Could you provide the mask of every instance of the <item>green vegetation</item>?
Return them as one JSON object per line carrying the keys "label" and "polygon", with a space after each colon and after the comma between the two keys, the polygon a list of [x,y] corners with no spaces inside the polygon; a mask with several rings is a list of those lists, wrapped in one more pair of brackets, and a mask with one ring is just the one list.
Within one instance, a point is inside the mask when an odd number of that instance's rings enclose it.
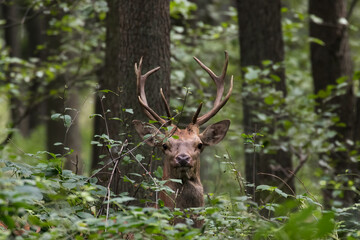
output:
{"label": "green vegetation", "polygon": [[[330,152],[347,153],[354,164],[360,165],[359,142],[353,141],[331,143],[341,127],[347,127],[332,110],[338,106],[334,99],[345,94],[349,83],[340,77],[336,83],[317,93],[313,93],[310,65],[309,42],[324,43],[308,36],[308,16],[306,4],[291,0],[283,1],[282,24],[286,55],[282,65],[265,59],[262,67],[247,67],[240,70],[237,17],[236,9],[227,1],[213,0],[203,9],[190,1],[176,0],[170,2],[170,13],[172,22],[171,43],[171,104],[179,116],[190,117],[200,102],[204,102],[204,108],[209,108],[213,98],[213,87],[206,73],[199,71],[191,57],[195,55],[204,60],[216,73],[220,73],[224,50],[229,51],[230,61],[227,76],[234,75],[234,91],[226,107],[212,121],[223,120],[225,115],[231,122],[230,130],[221,145],[205,151],[202,157],[202,181],[205,191],[205,206],[201,208],[170,211],[157,196],[160,191],[172,192],[162,179],[162,167],[148,171],[146,160],[160,158],[160,156],[144,156],[137,151],[146,147],[144,143],[121,141],[111,137],[105,132],[99,135],[95,134],[93,128],[95,117],[105,121],[123,122],[121,117],[109,119],[105,117],[108,109],[102,109],[103,114],[94,114],[95,102],[100,92],[104,102],[108,94],[117,94],[117,89],[98,89],[97,83],[104,60],[105,50],[105,22],[108,6],[105,0],[84,0],[59,2],[47,0],[14,2],[50,20],[46,35],[61,38],[56,53],[49,51],[44,59],[39,56],[13,57],[2,33],[0,41],[0,112],[0,137],[2,142],[0,152],[0,239],[260,239],[344,239],[349,240],[360,239],[360,202],[345,207],[342,201],[348,192],[360,199],[359,176],[344,173],[329,177],[335,171]],[[260,185],[256,187],[256,195],[261,197],[260,204],[247,189],[255,184],[245,181],[244,151],[271,153],[279,149],[291,152],[294,169],[291,175],[295,183],[295,190],[287,186],[287,179],[278,178],[276,186]],[[77,153],[62,141],[55,143],[66,150],[60,154],[47,151],[47,138],[54,133],[45,129],[48,119],[59,122],[68,135],[76,125],[80,126],[81,157],[84,163],[83,175],[64,168],[68,156],[78,157]],[[126,192],[114,193],[111,183],[103,182],[104,176],[98,173],[100,169],[91,170],[92,149],[93,145],[102,146],[109,152],[100,156],[102,167],[110,166],[111,174],[106,175],[106,179],[116,176],[117,165],[137,164],[142,172],[125,172],[117,180],[131,183],[135,189],[147,192],[147,198],[140,199]],[[12,117],[12,111],[17,105],[33,112],[50,98],[67,100],[72,86],[76,86],[79,103],[77,108],[66,107],[64,103],[58,112],[37,113],[35,127],[25,133]],[[241,103],[250,93],[261,97],[261,101],[255,103],[258,109],[272,112],[268,115],[261,111],[255,113],[259,123],[276,129],[270,133],[266,127],[245,135]],[[360,8],[356,5],[349,28],[350,42],[353,53],[355,95],[358,95],[359,79],[359,24]],[[270,73],[280,67],[286,67],[287,96],[272,87],[280,78]],[[323,190],[331,189],[335,200],[329,207],[323,198]],[[131,119],[137,119],[131,106],[123,106],[123,112]],[[202,228],[192,228],[194,215],[205,223]],[[330,104],[324,111],[316,111],[319,99]],[[53,86],[59,76],[67,75],[65,85]],[[37,45],[36,51],[51,49],[46,43]],[[31,35],[22,22],[22,35]],[[174,219],[184,219],[183,223],[173,225]],[[27,40],[22,39],[22,47],[31,45]],[[6,27],[6,20],[0,20],[0,26]],[[131,204],[137,199],[142,204]],[[126,135],[122,129],[117,135]],[[23,105],[12,102],[15,98]]]}

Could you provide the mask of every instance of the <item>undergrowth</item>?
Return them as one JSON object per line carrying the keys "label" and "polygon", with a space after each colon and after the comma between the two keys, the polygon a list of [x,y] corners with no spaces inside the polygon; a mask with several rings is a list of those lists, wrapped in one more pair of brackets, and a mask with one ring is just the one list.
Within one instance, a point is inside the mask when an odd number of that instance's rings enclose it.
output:
{"label": "undergrowth", "polygon": [[[257,187],[257,191],[265,191],[271,194],[284,198],[283,204],[270,203],[260,206],[251,201],[246,195],[233,197],[226,195],[215,196],[207,193],[205,207],[182,212],[178,209],[171,211],[166,208],[157,209],[150,207],[128,206],[128,202],[134,199],[124,193],[117,195],[111,192],[111,199],[107,188],[98,184],[95,177],[91,178],[74,174],[70,171],[62,169],[62,160],[51,154],[51,160],[45,160],[44,155],[50,154],[45,152],[27,156],[35,158],[40,162],[35,166],[2,159],[0,177],[0,216],[1,224],[0,239],[116,239],[121,238],[128,239],[356,239],[360,238],[359,216],[353,213],[359,212],[360,206],[356,205],[350,208],[331,211],[324,210],[321,204],[306,194],[294,196],[289,195],[275,187],[262,185]],[[205,221],[204,226],[200,229],[193,228],[189,213],[197,215]],[[186,218],[186,223],[173,225],[171,220],[175,217]],[[266,209],[268,214],[259,213]]]}

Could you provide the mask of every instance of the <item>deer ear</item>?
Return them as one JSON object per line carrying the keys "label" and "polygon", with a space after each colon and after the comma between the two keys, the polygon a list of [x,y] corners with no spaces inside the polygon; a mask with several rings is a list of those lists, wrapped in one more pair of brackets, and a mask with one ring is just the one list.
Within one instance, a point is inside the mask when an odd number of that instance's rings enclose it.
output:
{"label": "deer ear", "polygon": [[[135,128],[139,135],[143,140],[146,140],[146,143],[151,146],[155,146],[157,142],[156,140],[158,135],[162,134],[154,125],[147,123],[142,122],[138,120],[133,120],[133,125],[134,123]],[[154,135],[157,134],[155,137],[151,137],[151,135]]]}
{"label": "deer ear", "polygon": [[218,122],[209,126],[200,134],[200,138],[203,143],[204,144],[209,146],[214,145],[220,142],[225,136],[229,128],[230,124],[230,120],[225,120]]}

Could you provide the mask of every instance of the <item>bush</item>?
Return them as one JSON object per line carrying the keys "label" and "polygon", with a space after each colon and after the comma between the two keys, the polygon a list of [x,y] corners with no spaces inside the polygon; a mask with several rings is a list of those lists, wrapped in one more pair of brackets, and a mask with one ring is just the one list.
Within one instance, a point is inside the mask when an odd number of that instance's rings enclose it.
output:
{"label": "bush", "polygon": [[[0,188],[0,218],[3,228],[0,232],[0,239],[113,239],[122,238],[145,239],[295,239],[339,239],[338,234],[353,240],[360,235],[358,220],[353,211],[359,211],[359,205],[352,208],[340,210],[336,212],[323,210],[321,205],[306,195],[290,196],[275,187],[265,186],[258,187],[258,191],[265,191],[280,195],[286,200],[281,204],[273,204],[269,203],[259,207],[246,196],[231,197],[227,195],[215,196],[209,193],[206,198],[207,203],[204,208],[194,209],[183,212],[177,209],[171,211],[166,208],[155,209],[147,207],[127,206],[128,201],[133,199],[125,194],[115,195],[112,192],[110,202],[105,201],[108,191],[105,187],[98,185],[96,178],[90,178],[74,174],[70,171],[61,169],[62,161],[54,157],[50,160],[42,161],[34,166],[2,160]],[[196,214],[206,222],[201,229],[192,228],[190,214]],[[173,225],[172,220],[175,216],[186,219],[185,223]],[[259,213],[264,209],[268,209],[268,215],[264,216]],[[44,153],[39,153],[31,157],[38,157]]]}

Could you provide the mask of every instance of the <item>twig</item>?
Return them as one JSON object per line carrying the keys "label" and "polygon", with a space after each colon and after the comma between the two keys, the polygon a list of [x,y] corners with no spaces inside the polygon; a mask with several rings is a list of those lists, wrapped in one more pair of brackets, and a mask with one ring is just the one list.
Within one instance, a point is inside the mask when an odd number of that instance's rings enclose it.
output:
{"label": "twig", "polygon": [[[147,175],[151,178],[156,187],[157,189],[158,187],[158,185],[156,181],[151,174],[140,161],[136,158],[132,152],[130,152],[130,154],[138,163],[144,170]],[[156,208],[158,207],[157,202],[158,204],[158,191],[155,191],[155,197]]]}
{"label": "twig", "polygon": [[179,114],[175,115],[174,118],[178,115],[179,115],[179,118],[177,122],[176,126],[178,126],[181,120],[184,109],[187,99],[188,94],[189,92],[188,88],[186,88],[186,92],[183,103],[182,108]]}
{"label": "twig", "polygon": [[102,110],[103,114],[104,120],[106,131],[108,137],[110,138],[108,125],[107,123],[105,109],[103,103],[103,97],[99,96]]}
{"label": "twig", "polygon": [[[107,163],[102,167],[95,173],[90,176],[89,177],[87,180],[88,181],[104,169],[110,164],[119,159],[121,159],[137,149],[138,148],[144,143],[145,143],[151,139],[151,137],[148,138],[144,140],[139,144],[131,149],[130,149],[116,158],[113,158],[112,161],[111,161]],[[159,127],[157,131],[152,135],[154,136],[160,132],[161,132],[161,128],[166,125],[168,121],[167,121]]]}
{"label": "twig", "polygon": [[75,170],[75,174],[77,175],[79,170],[79,165],[78,167],[79,163],[78,155],[76,154]]}
{"label": "twig", "polygon": [[[288,185],[286,181],[277,176],[273,174],[267,173],[263,173],[261,172],[257,174],[261,175],[265,175],[273,177],[281,181],[282,183],[283,184],[287,186],[292,193],[295,198],[296,195],[293,189]],[[269,201],[268,197],[265,201],[265,203]]]}
{"label": "twig", "polygon": [[[256,193],[255,195],[256,191],[256,148],[255,144],[256,138],[256,133],[253,137],[253,174],[252,172],[253,176],[253,185],[254,183],[253,192],[253,201],[256,202]],[[255,133],[257,132],[256,130],[257,126],[255,123]]]}
{"label": "twig", "polygon": [[226,151],[227,153],[230,161],[230,165],[231,164],[233,169],[235,169],[236,173],[236,179],[238,183],[240,190],[241,195],[245,196],[246,194],[246,190],[244,186],[243,179],[241,173],[236,168],[236,166],[231,157],[229,152],[228,151],[227,149]]}
{"label": "twig", "polygon": [[[292,172],[289,170],[290,173],[292,173],[292,174],[302,185],[308,194],[312,196],[312,197],[316,202],[320,203],[318,199],[308,190],[303,182],[298,178],[294,172]],[[321,208],[323,208],[322,206],[321,204]]]}
{"label": "twig", "polygon": [[[289,176],[284,180],[274,175],[273,176],[281,180],[282,182],[281,184],[277,186],[278,189],[282,189],[286,184],[293,193],[295,197],[296,195],[289,185],[287,183],[294,177],[296,177],[298,179],[296,176],[297,172],[303,167],[307,160],[308,160],[309,156],[308,154],[302,154],[300,148],[300,152],[296,151],[295,148],[291,147],[292,152],[299,158],[299,164],[295,169],[294,171],[287,170],[292,174]],[[265,202],[267,202],[271,199],[270,198],[271,197],[266,198]]]}
{"label": "twig", "polygon": [[358,1],[359,0],[353,0],[350,5],[349,9],[346,16],[346,18],[348,21],[351,16],[353,12],[354,8]]}
{"label": "twig", "polygon": [[[108,221],[110,205],[111,191],[110,186],[114,175],[118,165],[121,159],[118,159],[115,163],[114,167],[110,176],[110,178],[107,187],[107,201],[106,218],[106,222]],[[122,152],[126,144],[127,146],[127,140],[125,140],[121,147],[120,152]]]}
{"label": "twig", "polygon": [[[113,160],[107,163],[102,167],[95,173],[90,176],[89,177],[87,180],[88,181],[104,169],[110,164],[115,161],[124,157],[128,155],[132,152],[134,151],[145,143],[149,141],[152,138],[150,137],[146,139],[145,139],[140,143],[136,146],[131,149],[130,149],[116,158],[112,159]],[[153,135],[152,137],[156,136],[157,134],[161,132],[162,127],[163,127],[168,124],[168,122],[171,120],[167,120],[164,124],[161,125]],[[170,135],[168,137],[173,135],[177,127],[175,127],[172,131]],[[173,117],[175,117],[180,114],[178,114]]]}

